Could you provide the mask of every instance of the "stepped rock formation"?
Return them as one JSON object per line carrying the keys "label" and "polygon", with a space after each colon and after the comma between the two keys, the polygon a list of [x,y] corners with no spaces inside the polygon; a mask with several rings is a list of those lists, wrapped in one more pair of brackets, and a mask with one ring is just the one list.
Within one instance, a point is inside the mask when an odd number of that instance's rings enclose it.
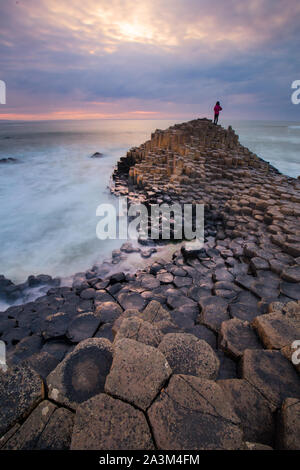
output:
{"label": "stepped rock formation", "polygon": [[[0,374],[0,402],[5,404],[5,409],[0,408],[0,449],[155,449],[178,450],[225,449],[300,449],[299,422],[300,392],[300,354],[296,351],[294,342],[300,339],[300,181],[280,174],[276,169],[242,146],[233,130],[215,126],[206,118],[169,127],[166,131],[157,130],[146,143],[129,151],[118,163],[113,176],[112,192],[128,197],[129,203],[143,202],[148,206],[164,203],[205,204],[205,242],[202,248],[191,252],[183,247],[177,250],[170,261],[160,259],[134,274],[119,273],[104,279],[96,271],[90,270],[75,281],[72,288],[54,287],[34,302],[10,308],[0,314],[0,339],[7,343],[9,370]],[[26,391],[21,391],[20,378],[25,377]]]}

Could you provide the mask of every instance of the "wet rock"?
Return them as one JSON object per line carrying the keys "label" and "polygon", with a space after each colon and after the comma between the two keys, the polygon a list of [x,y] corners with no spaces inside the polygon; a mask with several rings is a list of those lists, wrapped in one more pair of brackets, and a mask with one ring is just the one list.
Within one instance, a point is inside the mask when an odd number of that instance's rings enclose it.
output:
{"label": "wet rock", "polygon": [[112,363],[112,346],[110,342],[103,338],[92,338],[83,341],[77,345],[75,349],[65,357],[65,358],[47,378],[47,382],[50,399],[74,409],[81,403],[104,390],[104,384]]}
{"label": "wet rock", "polygon": [[175,276],[174,280],[173,281],[176,287],[180,288],[186,286],[191,286],[192,282],[192,278],[186,276],[186,277],[179,276]]}
{"label": "wet rock", "polygon": [[300,400],[293,398],[287,398],[283,403],[280,413],[278,431],[277,437],[278,443],[279,448],[283,450],[300,450]]}
{"label": "wet rock", "polygon": [[71,350],[75,347],[74,346],[67,343],[63,340],[51,340],[46,342],[42,348],[42,352],[47,352],[51,355],[55,357],[60,361],[64,358],[67,353],[72,351]]}
{"label": "wet rock", "polygon": [[124,272],[119,272],[114,274],[109,278],[110,282],[111,285],[124,282],[126,280],[126,276],[125,276]]}
{"label": "wet rock", "polygon": [[98,158],[103,157],[103,153],[99,152],[95,152],[90,158]]}
{"label": "wet rock", "polygon": [[280,349],[288,345],[292,344],[296,337],[300,337],[300,329],[297,331],[292,321],[284,315],[275,312],[264,315],[262,315],[254,319],[252,323],[253,326],[257,331],[266,349]]}
{"label": "wet rock", "polygon": [[188,307],[195,306],[196,302],[184,295],[180,294],[173,294],[168,296],[167,301],[167,305],[172,309],[177,309],[185,306]]}
{"label": "wet rock", "polygon": [[114,338],[114,334],[112,330],[113,324],[109,323],[105,323],[107,324],[102,325],[99,329],[94,336],[94,337],[99,338],[105,338],[112,342]]}
{"label": "wet rock", "polygon": [[31,332],[32,331],[28,328],[24,327],[18,328],[20,327],[15,327],[17,328],[12,328],[4,333],[1,337],[1,340],[5,342],[7,346],[7,349],[10,349],[16,345],[25,338],[29,336]]}
{"label": "wet rock", "polygon": [[163,336],[159,328],[156,327],[155,324],[152,324],[137,317],[131,317],[123,320],[121,324],[115,339],[116,342],[122,338],[129,338],[154,347],[157,347],[161,341]]}
{"label": "wet rock", "polygon": [[243,354],[246,349],[261,349],[262,346],[255,332],[248,322],[242,321],[238,319],[232,319],[222,323],[221,326],[219,340],[220,348],[234,358],[239,359]]}
{"label": "wet rock", "polygon": [[58,365],[59,361],[57,358],[51,355],[45,351],[41,352],[39,352],[34,354],[28,358],[27,358],[25,362],[34,370],[45,380],[52,370]]}
{"label": "wet rock", "polygon": [[161,352],[151,346],[146,345],[131,339],[121,339],[115,345],[114,355],[112,367],[105,384],[105,391],[110,394],[126,401],[144,410],[149,406],[155,397],[171,374],[171,369],[166,359]]}
{"label": "wet rock", "polygon": [[300,265],[296,264],[298,265],[291,266],[284,269],[281,275],[282,279],[289,282],[300,283]]}
{"label": "wet rock", "polygon": [[95,296],[94,301],[96,309],[101,303],[108,302],[113,302],[115,301],[114,297],[109,294],[106,290],[103,289],[97,290]]}
{"label": "wet rock", "polygon": [[174,278],[172,274],[167,272],[165,273],[159,273],[157,274],[157,278],[160,282],[160,283],[164,284],[168,284],[172,283]]}
{"label": "wet rock", "polygon": [[126,293],[128,292],[121,292],[118,296],[118,301],[121,306],[124,310],[128,309],[132,309],[143,310],[147,304],[147,301],[140,295],[136,293],[132,292]]}
{"label": "wet rock", "polygon": [[198,322],[217,332],[220,330],[223,321],[229,320],[229,315],[227,311],[228,306],[228,302],[224,299],[220,297],[214,296],[209,296],[211,297],[206,297],[200,300],[199,304],[201,311],[199,315]]}
{"label": "wet rock", "polygon": [[151,406],[148,412],[149,419],[158,449],[169,450],[175,450],[238,449],[242,444],[242,432],[239,426],[239,420],[228,402],[224,398],[222,389],[214,382],[206,379],[191,376],[179,375],[174,375],[167,386]]}
{"label": "wet rock", "polygon": [[255,387],[269,402],[273,409],[279,408],[284,400],[289,397],[300,398],[300,383],[298,375],[288,360],[278,351],[266,351],[246,350],[242,359],[241,366],[241,371],[242,377]]}
{"label": "wet rock", "polygon": [[98,328],[100,324],[100,319],[98,315],[91,312],[87,313],[83,313],[74,318],[69,325],[66,335],[72,343],[77,343],[85,339],[92,337]]}
{"label": "wet rock", "polygon": [[38,335],[33,335],[25,338],[20,341],[13,350],[7,357],[8,364],[17,365],[21,361],[27,358],[40,351],[42,347],[42,338]]}
{"label": "wet rock", "polygon": [[121,315],[123,310],[122,309],[116,302],[104,302],[100,304],[97,307],[95,312],[99,319],[100,319],[101,323],[112,323]]}
{"label": "wet rock", "polygon": [[206,341],[213,349],[216,349],[217,345],[217,339],[215,333],[205,326],[203,325],[199,325],[197,324],[192,327],[188,328],[185,329],[185,332],[191,334],[195,336],[199,339]]}
{"label": "wet rock", "polygon": [[89,300],[94,299],[96,294],[96,290],[92,288],[88,288],[81,291],[80,296],[83,300]]}
{"label": "wet rock", "polygon": [[44,339],[57,338],[64,336],[66,334],[70,320],[70,318],[69,314],[61,312],[57,312],[56,314],[50,315],[46,318],[45,328],[43,332],[43,335]]}
{"label": "wet rock", "polygon": [[244,439],[251,442],[257,442],[265,444],[272,444],[274,439],[275,431],[275,419],[267,401],[255,388],[246,381],[242,379],[230,379],[228,380],[220,380],[216,383],[223,389],[226,398],[231,405],[234,411],[239,418],[244,435]]}
{"label": "wet rock", "polygon": [[218,372],[220,363],[218,358],[210,346],[203,340],[201,340],[191,334],[181,333],[171,333],[164,336],[164,337],[158,348],[165,356],[174,374],[179,374],[192,375],[209,379],[216,379]]}
{"label": "wet rock", "polygon": [[246,291],[242,291],[237,297],[236,301],[230,304],[228,309],[231,317],[240,319],[241,320],[250,322],[257,316],[261,313],[258,304],[258,299],[251,293]]}
{"label": "wet rock", "polygon": [[154,448],[149,428],[146,420],[144,414],[127,403],[103,394],[99,394],[79,406],[76,413],[75,422],[72,438],[71,450],[98,450],[149,450]]}
{"label": "wet rock", "polygon": [[155,278],[153,275],[149,274],[142,277],[141,282],[141,286],[146,288],[150,290],[154,289],[160,286],[160,282],[159,279]]}
{"label": "wet rock", "polygon": [[0,435],[4,434],[17,422],[27,417],[30,413],[44,397],[44,388],[42,380],[36,372],[27,365],[10,368],[7,372],[0,372],[0,401],[1,405],[0,410]]}
{"label": "wet rock", "polygon": [[257,271],[262,270],[268,270],[269,268],[269,263],[265,259],[258,257],[254,257],[251,259],[250,266],[251,268],[254,273],[257,273]]}
{"label": "wet rock", "polygon": [[300,300],[300,291],[299,286],[297,283],[291,282],[282,281],[280,285],[280,289],[281,293],[294,300]]}

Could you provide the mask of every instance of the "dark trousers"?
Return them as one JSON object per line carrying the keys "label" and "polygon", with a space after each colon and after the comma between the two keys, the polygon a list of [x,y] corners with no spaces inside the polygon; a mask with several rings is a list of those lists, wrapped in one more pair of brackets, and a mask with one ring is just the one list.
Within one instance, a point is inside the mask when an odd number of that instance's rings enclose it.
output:
{"label": "dark trousers", "polygon": [[219,114],[215,114],[214,117],[214,124],[217,124],[218,122]]}

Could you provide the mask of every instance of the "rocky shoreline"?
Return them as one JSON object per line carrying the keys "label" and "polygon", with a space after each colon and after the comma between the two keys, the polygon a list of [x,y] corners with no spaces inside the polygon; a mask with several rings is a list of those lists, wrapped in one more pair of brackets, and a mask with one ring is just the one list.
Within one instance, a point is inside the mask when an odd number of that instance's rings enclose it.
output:
{"label": "rocky shoreline", "polygon": [[[46,295],[26,304],[11,307],[0,313],[0,339],[7,344],[8,371],[0,373],[0,449],[156,449],[175,450],[228,449],[300,449],[300,366],[292,358],[292,343],[300,338],[300,180],[281,175],[276,169],[242,146],[233,130],[215,126],[208,119],[199,119],[154,132],[148,142],[131,150],[119,161],[113,176],[112,193],[128,197],[129,203],[142,202],[146,204],[176,203],[205,204],[205,244],[201,250],[178,249],[170,261],[159,259],[134,274],[116,273],[108,277],[93,269],[75,279],[72,287],[51,286]],[[154,242],[145,240],[148,250]]]}

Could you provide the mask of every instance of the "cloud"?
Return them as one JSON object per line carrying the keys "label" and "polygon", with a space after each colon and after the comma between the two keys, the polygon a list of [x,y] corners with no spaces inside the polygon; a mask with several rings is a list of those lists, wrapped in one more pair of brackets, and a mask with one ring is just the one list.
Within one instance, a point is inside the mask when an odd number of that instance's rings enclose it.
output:
{"label": "cloud", "polygon": [[291,115],[296,116],[298,109],[290,106],[290,83],[299,77],[296,59],[299,48],[299,35],[300,3],[295,0],[250,0],[246,2],[231,0],[210,2],[201,0],[103,0],[71,0],[20,0],[1,4],[0,33],[0,62],[1,78],[7,82],[8,103],[5,110],[6,115],[54,116],[78,114],[101,116],[121,115],[150,116],[157,112],[166,117],[188,113],[209,112],[214,99],[220,98],[233,116],[271,116],[281,118]]}

